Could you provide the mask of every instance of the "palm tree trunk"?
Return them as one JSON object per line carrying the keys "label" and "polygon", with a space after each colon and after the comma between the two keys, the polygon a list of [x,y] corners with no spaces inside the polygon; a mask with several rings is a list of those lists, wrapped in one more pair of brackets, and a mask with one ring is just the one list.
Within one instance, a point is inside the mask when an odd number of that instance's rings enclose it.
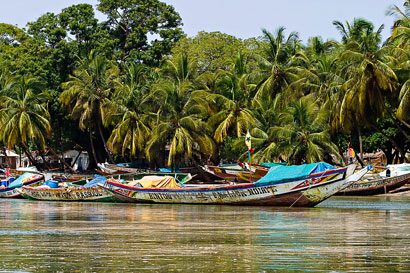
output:
{"label": "palm tree trunk", "polygon": [[372,127],[384,137],[392,143],[396,150],[398,150],[401,156],[402,155],[404,158],[405,154],[404,152],[400,147],[393,139],[389,137],[376,126],[375,125],[371,125],[371,127]]}
{"label": "palm tree trunk", "polygon": [[75,167],[74,166],[81,154],[81,151],[79,151],[79,153],[72,164],[71,163],[71,167]]}
{"label": "palm tree trunk", "polygon": [[100,163],[98,162],[95,150],[94,144],[92,138],[92,131],[90,127],[89,129],[89,138],[91,147],[92,153],[95,163],[96,164]]}
{"label": "palm tree trunk", "polygon": [[44,155],[43,151],[39,149],[38,145],[36,145],[40,155],[44,163],[44,164],[49,170],[52,169],[51,167],[47,162],[44,156]]}
{"label": "palm tree trunk", "polygon": [[29,151],[29,149],[25,143],[22,143],[22,147],[26,155],[29,159],[32,165],[37,167],[37,163],[35,159],[32,156]]}
{"label": "palm tree trunk", "polygon": [[399,126],[399,125],[395,119],[395,118],[389,109],[385,106],[385,108],[386,108],[389,115],[395,125],[402,133],[408,140],[410,140],[410,136],[404,131],[406,130],[403,130],[403,128]]}
{"label": "palm tree trunk", "polygon": [[398,118],[399,121],[408,128],[410,129],[410,124],[409,124],[405,121],[402,119]]}
{"label": "palm tree trunk", "polygon": [[61,159],[60,156],[50,147],[48,147],[50,152],[55,156],[61,160],[61,161],[70,171],[75,173],[76,171],[66,162],[65,161],[63,157]]}
{"label": "palm tree trunk", "polygon": [[7,149],[3,146],[2,145],[2,150],[4,154],[5,158],[5,162],[7,166],[10,166],[9,157],[7,155]]}
{"label": "palm tree trunk", "polygon": [[402,133],[407,139],[408,140],[410,140],[410,136],[400,127],[396,120],[396,118],[388,107],[385,105],[383,97],[380,91],[380,89],[378,89],[378,93],[381,98],[383,101],[382,105],[386,112],[388,113],[394,124]]}
{"label": "palm tree trunk", "polygon": [[104,138],[101,126],[101,122],[97,122],[97,124],[99,132],[101,138],[106,152],[109,158],[109,160],[112,164],[113,162],[113,161],[110,151],[109,152],[108,147]]}
{"label": "palm tree trunk", "polygon": [[357,125],[358,132],[359,138],[359,142],[360,154],[360,158],[363,162],[363,148],[362,137],[360,125]]}

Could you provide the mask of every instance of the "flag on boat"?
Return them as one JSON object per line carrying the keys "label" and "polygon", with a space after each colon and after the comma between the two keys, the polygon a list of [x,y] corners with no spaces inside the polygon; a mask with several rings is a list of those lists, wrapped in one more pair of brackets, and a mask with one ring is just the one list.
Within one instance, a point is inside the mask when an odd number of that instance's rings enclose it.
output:
{"label": "flag on boat", "polygon": [[248,148],[248,151],[252,150],[251,149],[251,136],[248,130],[247,133],[245,137],[245,143]]}

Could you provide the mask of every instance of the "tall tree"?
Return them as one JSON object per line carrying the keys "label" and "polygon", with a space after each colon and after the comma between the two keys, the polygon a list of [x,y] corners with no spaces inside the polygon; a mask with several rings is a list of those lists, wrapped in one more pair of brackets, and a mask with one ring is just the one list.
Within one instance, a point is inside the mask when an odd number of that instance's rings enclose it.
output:
{"label": "tall tree", "polygon": [[114,153],[121,151],[123,157],[125,158],[128,151],[130,158],[135,158],[139,152],[143,152],[147,141],[150,134],[152,125],[155,115],[148,103],[149,89],[154,78],[151,69],[141,64],[128,64],[125,69],[125,81],[118,89],[113,99],[118,106],[117,112],[114,113],[115,116],[105,119],[109,122],[115,122],[116,125],[112,132],[108,142]]}
{"label": "tall tree", "polygon": [[131,62],[143,62],[148,65],[157,65],[163,57],[169,53],[174,43],[180,39],[183,35],[181,28],[182,22],[180,17],[173,7],[157,0],[123,0],[119,1],[109,0],[100,0],[98,6],[98,10],[105,14],[108,18],[106,25],[110,31],[113,38],[117,39],[114,47],[117,60],[124,61],[129,58]]}
{"label": "tall tree", "polygon": [[194,153],[201,153],[207,155],[213,154],[215,147],[213,140],[208,135],[206,125],[203,119],[208,113],[208,109],[204,91],[195,91],[193,82],[195,78],[196,71],[194,62],[190,62],[184,54],[175,59],[167,61],[161,71],[163,77],[160,81],[154,88],[151,94],[152,102],[156,102],[158,107],[158,120],[153,129],[146,148],[147,159],[152,162],[160,151],[164,151],[165,145],[169,143],[169,148],[168,165],[174,167],[188,159],[192,159]]}
{"label": "tall tree", "polygon": [[231,68],[227,71],[220,71],[217,76],[216,88],[213,93],[208,96],[208,100],[215,105],[218,112],[211,116],[208,121],[208,125],[214,130],[214,139],[219,143],[223,142],[224,137],[228,135],[230,130],[233,129],[235,137],[238,137],[250,127],[255,127],[257,122],[251,109],[254,88],[247,82],[247,66],[245,56],[239,51],[236,56],[231,61]]}
{"label": "tall tree", "polygon": [[399,80],[401,81],[402,85],[399,96],[399,105],[397,111],[397,116],[409,129],[410,114],[409,116],[410,106],[410,67],[408,61],[410,57],[409,53],[410,45],[409,41],[410,37],[410,1],[404,1],[404,11],[395,5],[390,8],[387,12],[387,14],[397,17],[394,23],[390,40],[392,43],[394,58],[390,59],[396,61],[391,64],[399,74]]}
{"label": "tall tree", "polygon": [[273,34],[263,28],[263,38],[265,43],[262,44],[264,53],[261,55],[254,55],[254,57],[258,63],[257,67],[251,74],[252,81],[258,84],[254,102],[257,102],[259,98],[266,96],[273,96],[285,90],[291,83],[299,78],[299,74],[304,68],[303,66],[306,60],[300,53],[301,45],[297,33],[293,32],[287,37],[285,35],[285,27],[281,27]]}
{"label": "tall tree", "polygon": [[281,113],[280,120],[281,125],[271,129],[271,133],[277,135],[278,140],[276,144],[278,146],[274,149],[279,155],[283,155],[289,164],[294,164],[311,163],[325,160],[329,160],[331,154],[340,157],[337,146],[331,141],[326,116],[321,110],[320,112],[318,105],[307,96],[291,103],[285,111]]}
{"label": "tall tree", "polygon": [[[392,111],[386,107],[386,101],[392,98],[391,94],[396,90],[398,82],[397,77],[393,70],[386,63],[386,47],[380,48],[382,25],[375,32],[373,24],[363,19],[355,19],[351,25],[347,23],[345,28],[340,22],[335,21],[334,24],[341,31],[344,43],[344,49],[340,56],[340,60],[343,64],[342,72],[346,81],[343,87],[345,93],[341,107],[340,121],[347,131],[351,130],[352,126],[356,126],[359,131],[359,138],[361,135],[361,126],[365,125],[379,131],[376,125],[376,119],[384,113],[386,113],[392,116]],[[397,149],[403,152],[401,148],[395,145]],[[401,129],[403,133],[407,136],[406,132]],[[400,127],[396,122],[396,127]],[[353,121],[352,116],[356,118]]]}
{"label": "tall tree", "polygon": [[80,129],[89,131],[90,142],[95,163],[99,162],[95,150],[92,133],[97,131],[104,145],[105,151],[112,161],[111,154],[106,144],[102,126],[106,115],[115,110],[115,104],[111,103],[111,98],[117,86],[119,78],[119,70],[117,66],[95,51],[91,51],[88,58],[79,60],[78,66],[70,77],[68,81],[62,84],[63,90],[59,99],[62,105],[68,109],[72,118],[79,121],[79,125]]}
{"label": "tall tree", "polygon": [[219,70],[228,70],[232,57],[236,55],[239,50],[246,55],[250,54],[251,50],[246,47],[244,41],[231,35],[219,32],[209,32],[201,31],[194,37],[185,37],[178,41],[172,49],[172,54],[176,56],[182,54],[186,54],[191,59],[197,60],[198,64],[198,71],[203,72],[209,71],[212,72],[216,72]]}
{"label": "tall tree", "polygon": [[9,149],[13,149],[17,145],[21,146],[33,165],[37,163],[30,152],[29,145],[30,141],[36,145],[40,150],[44,150],[46,145],[45,141],[51,134],[50,117],[46,107],[49,96],[47,93],[41,92],[41,83],[35,78],[28,76],[21,76],[13,84],[10,88],[7,93],[2,96],[3,106],[0,110],[1,121],[0,132],[0,137]]}

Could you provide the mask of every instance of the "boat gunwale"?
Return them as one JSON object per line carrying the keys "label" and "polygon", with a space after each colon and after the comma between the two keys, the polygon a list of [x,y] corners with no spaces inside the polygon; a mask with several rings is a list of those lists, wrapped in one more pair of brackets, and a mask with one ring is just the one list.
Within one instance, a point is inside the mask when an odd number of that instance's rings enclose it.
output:
{"label": "boat gunwale", "polygon": [[102,188],[99,186],[87,187],[77,186],[79,187],[66,188],[62,187],[58,188],[38,188],[27,185],[28,186],[22,186],[23,189],[31,191],[47,191],[56,192],[73,191],[84,190]]}
{"label": "boat gunwale", "polygon": [[42,180],[44,180],[44,175],[43,177],[35,179],[35,180],[30,181],[26,183],[21,186],[11,187],[12,188],[7,187],[3,189],[0,189],[0,193],[5,192],[16,189],[32,185],[33,184],[37,183]]}
{"label": "boat gunwale", "polygon": [[[353,184],[339,192],[338,195],[372,195],[379,194],[379,192],[385,188],[389,188],[388,192],[389,191],[399,188],[404,185],[410,182],[410,173],[406,173],[398,176],[388,177],[375,179],[363,182],[359,181]],[[360,188],[356,188],[350,189],[355,185],[360,185]],[[383,184],[377,184],[381,182]]]}

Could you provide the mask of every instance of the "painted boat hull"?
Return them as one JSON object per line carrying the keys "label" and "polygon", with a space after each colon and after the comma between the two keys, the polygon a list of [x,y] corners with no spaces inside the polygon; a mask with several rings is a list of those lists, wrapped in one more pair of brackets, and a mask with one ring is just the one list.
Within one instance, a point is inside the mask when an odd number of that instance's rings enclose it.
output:
{"label": "painted boat hull", "polygon": [[216,166],[206,166],[204,170],[224,180],[226,180],[232,182],[239,182],[238,177],[241,171],[241,170],[227,168]]}
{"label": "painted boat hull", "polygon": [[[178,188],[174,189],[166,188],[148,188],[134,187],[110,181],[105,182],[105,184],[101,186],[117,198],[127,202],[146,203],[171,203],[194,204],[218,204],[241,205],[270,206],[287,206],[312,207],[323,201],[361,178],[367,171],[366,169],[357,174],[352,175],[346,178],[346,167],[340,173],[330,172],[325,176],[312,176],[307,179],[303,179],[290,182],[268,185],[259,186],[252,183],[226,186],[185,188]],[[327,180],[331,173],[332,180]]]}
{"label": "painted boat hull", "polygon": [[75,182],[87,179],[92,179],[93,176],[88,176],[90,175],[84,176],[66,175],[54,175],[53,174],[52,179],[59,182],[67,182],[72,183],[70,182]]}
{"label": "painted boat hull", "polygon": [[252,172],[252,176],[250,172],[251,171],[240,171],[237,178],[238,178],[239,182],[244,183],[251,183],[256,181],[263,177],[268,173],[269,169],[267,168],[263,168],[256,166],[252,166],[251,168]]}
{"label": "painted boat hull", "polygon": [[24,198],[32,200],[53,201],[94,201],[99,202],[110,201],[114,201],[113,196],[100,187],[95,187],[85,188],[81,187],[75,188],[63,188],[49,189],[29,187],[24,186],[19,190]]}
{"label": "painted boat hull", "polygon": [[403,175],[392,177],[367,181],[359,181],[351,185],[342,191],[337,194],[342,195],[349,195],[353,196],[362,195],[362,196],[366,195],[370,195],[383,194],[398,188],[410,182],[410,173]]}
{"label": "painted boat hull", "polygon": [[[23,198],[18,190],[22,188],[20,187],[13,187],[15,188],[10,188],[0,189],[0,198]],[[28,186],[36,186],[44,182],[44,177],[26,183],[23,185]]]}

